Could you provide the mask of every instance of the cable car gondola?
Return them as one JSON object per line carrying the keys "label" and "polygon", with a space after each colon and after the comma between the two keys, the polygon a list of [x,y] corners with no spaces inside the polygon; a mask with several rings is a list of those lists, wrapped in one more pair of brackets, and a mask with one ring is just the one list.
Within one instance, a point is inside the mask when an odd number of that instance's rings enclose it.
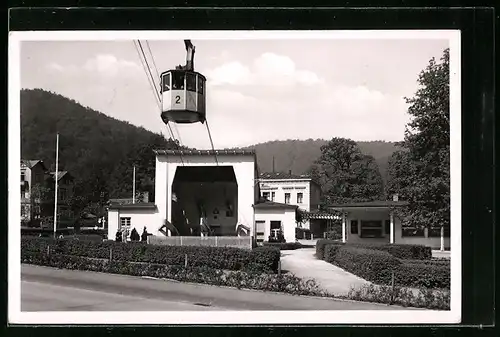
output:
{"label": "cable car gondola", "polygon": [[181,124],[202,122],[200,123],[205,123],[206,119],[206,87],[205,89],[206,78],[201,74],[194,70],[194,58],[195,48],[190,40],[184,40],[187,53],[185,66],[177,66],[175,70],[169,70],[164,72],[160,75],[161,79],[161,84],[162,110],[161,117],[165,124],[172,122]]}

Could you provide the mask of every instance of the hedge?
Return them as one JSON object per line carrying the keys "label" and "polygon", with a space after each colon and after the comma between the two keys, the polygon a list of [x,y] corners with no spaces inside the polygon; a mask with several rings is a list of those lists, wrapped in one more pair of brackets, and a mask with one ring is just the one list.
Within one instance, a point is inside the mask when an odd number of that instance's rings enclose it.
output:
{"label": "hedge", "polygon": [[408,263],[404,262],[399,266],[395,273],[395,284],[403,286],[419,288],[421,287],[434,289],[438,289],[442,288],[446,289],[450,289],[450,267],[446,265],[427,264],[419,263]]}
{"label": "hedge", "polygon": [[401,286],[418,288],[422,287],[436,289],[441,288],[450,289],[450,268],[449,261],[435,260],[404,260],[398,259],[387,252],[354,247],[349,245],[327,244],[325,248],[324,260],[348,271],[358,276],[380,285],[391,285],[392,281],[392,272],[394,272],[394,285]]}
{"label": "hedge", "polygon": [[22,238],[22,251],[33,252],[46,252],[48,244],[52,253],[57,254],[96,258],[109,259],[112,250],[112,260],[117,261],[143,262],[147,263],[171,265],[183,265],[187,262],[189,266],[204,266],[212,268],[230,270],[247,270],[267,272],[277,272],[280,258],[280,251],[272,247],[259,247],[250,251],[242,249],[227,247],[177,246],[161,246],[151,245],[141,242],[123,243],[111,241],[98,242],[85,240],[61,239],[56,240],[45,238]]}
{"label": "hedge", "polygon": [[279,243],[269,242],[265,242],[264,241],[263,246],[268,247],[273,247],[277,248],[281,250],[295,250],[300,248],[303,246],[298,242],[291,242]]}
{"label": "hedge", "polygon": [[334,244],[328,244],[324,246],[324,259],[326,262],[333,263],[338,252],[342,245]]}
{"label": "hedge", "polygon": [[137,262],[115,261],[57,254],[48,255],[43,253],[23,252],[22,257],[22,263],[54,267],[62,269],[82,270],[139,276],[145,276],[189,282],[228,286],[242,288],[281,292],[298,295],[325,296],[314,281],[310,280],[305,281],[290,274],[251,273],[238,271],[229,272],[205,266],[195,266],[165,265]]}
{"label": "hedge", "polygon": [[379,284],[390,284],[392,277],[392,272],[396,270],[401,264],[400,260],[387,252],[376,250],[362,248],[352,247],[345,245],[338,248],[338,250],[333,258],[333,263],[343,269],[369,281]]}
{"label": "hedge", "polygon": [[319,259],[324,259],[325,250],[325,246],[329,244],[338,245],[343,245],[343,243],[338,241],[326,239],[319,239],[316,243],[316,257]]}
{"label": "hedge", "polygon": [[326,239],[319,239],[316,244],[316,256],[320,259],[324,259],[324,246],[327,244],[345,245],[353,247],[385,251],[398,258],[403,259],[409,259],[428,260],[432,259],[432,248],[422,245],[393,244],[385,243],[343,243],[339,241]]}

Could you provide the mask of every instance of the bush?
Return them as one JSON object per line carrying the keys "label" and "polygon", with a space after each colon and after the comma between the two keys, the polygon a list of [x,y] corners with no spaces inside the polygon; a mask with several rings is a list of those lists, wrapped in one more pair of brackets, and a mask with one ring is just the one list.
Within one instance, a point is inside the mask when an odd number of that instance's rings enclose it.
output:
{"label": "bush", "polygon": [[343,243],[338,241],[326,239],[321,239],[316,242],[316,257],[319,259],[323,260],[324,258],[325,250],[325,246],[329,244],[340,245],[344,245]]}
{"label": "bush", "polygon": [[430,260],[432,257],[432,248],[422,245],[396,244],[367,243],[347,243],[347,245],[355,247],[371,249],[385,251],[398,258],[403,259],[409,259]]}
{"label": "bush", "polygon": [[293,250],[301,248],[303,246],[298,242],[289,242],[281,243],[269,242],[265,242],[264,241],[263,246],[271,247],[275,247],[281,250]]}
{"label": "bush", "polygon": [[439,291],[424,289],[420,289],[416,295],[412,290],[399,287],[377,286],[371,284],[369,285],[364,285],[356,289],[352,287],[347,296],[349,299],[361,301],[374,302],[388,304],[394,304],[406,307],[412,307],[425,308],[437,310],[450,310],[450,295],[449,291]]}
{"label": "bush", "polygon": [[373,250],[364,248],[360,248],[349,245],[327,244],[325,249],[324,260],[337,266],[362,278],[380,285],[391,285],[392,281],[392,274],[394,271],[394,285],[401,286],[419,288],[446,289],[450,289],[450,270],[449,261],[419,260],[401,260],[382,250]]}
{"label": "bush", "polygon": [[379,284],[390,284],[392,277],[392,272],[396,270],[401,263],[399,259],[386,252],[382,251],[360,248],[345,245],[340,247],[336,253],[332,262],[336,265],[343,269],[369,281]]}
{"label": "bush", "polygon": [[328,244],[324,246],[324,259],[326,262],[333,263],[338,252],[342,245],[336,244]]}
{"label": "bush", "polygon": [[395,284],[408,287],[438,289],[442,288],[449,289],[450,287],[450,267],[446,265],[417,263],[407,263],[404,261],[398,268],[395,273]]}
{"label": "bush", "polygon": [[46,252],[47,246],[51,245],[51,251],[55,254],[69,255],[93,258],[109,259],[112,250],[112,260],[117,261],[143,262],[156,264],[173,265],[184,265],[187,257],[188,266],[206,266],[211,268],[231,270],[240,270],[244,268],[252,270],[258,270],[264,272],[277,272],[280,258],[280,250],[273,247],[260,247],[253,250],[247,250],[229,247],[174,246],[161,246],[149,245],[143,242],[122,243],[111,241],[98,242],[86,240],[75,240],[70,238],[54,240],[49,238],[31,238],[23,237],[22,242],[22,251],[37,252]]}

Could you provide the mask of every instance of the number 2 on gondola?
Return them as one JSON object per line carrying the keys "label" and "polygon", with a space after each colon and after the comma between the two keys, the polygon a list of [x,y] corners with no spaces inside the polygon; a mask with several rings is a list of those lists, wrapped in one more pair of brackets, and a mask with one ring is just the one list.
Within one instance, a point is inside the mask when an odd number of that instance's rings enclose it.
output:
{"label": "number 2 on gondola", "polygon": [[178,95],[176,95],[175,98],[175,104],[181,104],[181,97]]}

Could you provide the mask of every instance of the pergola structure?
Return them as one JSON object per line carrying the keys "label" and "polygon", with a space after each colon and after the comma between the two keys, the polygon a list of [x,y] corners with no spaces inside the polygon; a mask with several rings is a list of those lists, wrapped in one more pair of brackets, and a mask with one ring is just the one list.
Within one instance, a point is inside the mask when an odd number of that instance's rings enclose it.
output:
{"label": "pergola structure", "polygon": [[341,217],[339,212],[324,212],[320,211],[314,212],[307,212],[303,211],[302,214],[302,220],[306,221],[317,220],[325,220],[326,222],[326,232],[330,232],[333,230],[334,226],[335,223],[341,220]]}

